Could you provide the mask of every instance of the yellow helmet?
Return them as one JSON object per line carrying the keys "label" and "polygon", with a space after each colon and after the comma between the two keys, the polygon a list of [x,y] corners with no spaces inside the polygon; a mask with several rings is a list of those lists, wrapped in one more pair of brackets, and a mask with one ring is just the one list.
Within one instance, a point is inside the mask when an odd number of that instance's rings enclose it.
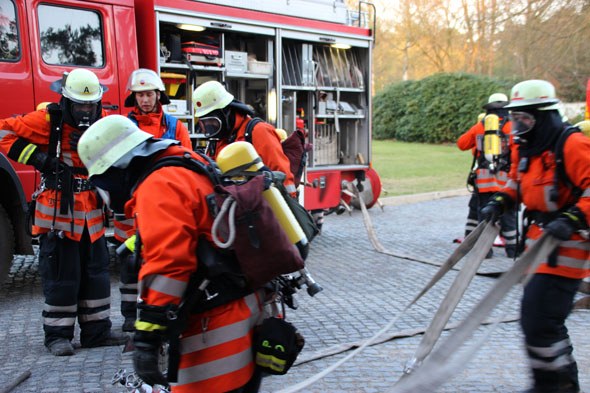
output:
{"label": "yellow helmet", "polygon": [[195,89],[193,93],[192,100],[195,112],[194,115],[200,118],[205,116],[216,109],[222,109],[229,105],[235,97],[225,89],[222,84],[217,81],[209,81],[202,84]]}
{"label": "yellow helmet", "polygon": [[275,130],[279,137],[282,143],[287,137],[287,132],[283,129],[277,128]]}
{"label": "yellow helmet", "polygon": [[90,70],[82,68],[77,68],[68,73],[64,72],[62,79],[56,80],[50,85],[50,89],[60,94],[74,102],[83,104],[90,103],[95,103],[100,101],[104,92],[108,90],[104,85],[100,84],[98,77]]}
{"label": "yellow helmet", "polygon": [[87,129],[82,135],[78,144],[78,153],[81,159],[88,170],[89,177],[102,174],[128,153],[143,142],[153,137],[152,135],[139,129],[131,120],[124,116],[118,115],[111,115],[98,120]]}
{"label": "yellow helmet", "polygon": [[581,129],[581,130],[586,136],[590,137],[590,120],[585,120],[576,124],[575,126]]}
{"label": "yellow helmet", "polygon": [[519,83],[514,86],[511,91],[511,99],[509,104],[504,107],[506,109],[515,110],[519,110],[523,108],[535,108],[539,110],[559,110],[559,100],[556,96],[555,88],[550,82],[542,80],[528,80]]}

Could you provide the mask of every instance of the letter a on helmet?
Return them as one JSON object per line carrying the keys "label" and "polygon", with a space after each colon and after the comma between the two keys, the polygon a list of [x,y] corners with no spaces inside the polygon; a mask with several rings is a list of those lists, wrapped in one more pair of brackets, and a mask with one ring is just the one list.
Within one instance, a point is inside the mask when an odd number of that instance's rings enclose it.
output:
{"label": "letter a on helmet", "polygon": [[101,100],[103,93],[109,89],[100,83],[98,77],[90,70],[80,68],[72,70],[70,73],[64,73],[62,78],[53,82],[50,86],[51,90],[60,94],[74,102],[83,104],[90,103],[95,103]]}
{"label": "letter a on helmet", "polygon": [[89,173],[89,177],[102,174],[120,159],[143,142],[153,137],[152,135],[139,129],[131,120],[126,117],[119,115],[111,115],[98,120],[85,131],[79,141],[78,146],[78,152],[81,159],[87,168]]}

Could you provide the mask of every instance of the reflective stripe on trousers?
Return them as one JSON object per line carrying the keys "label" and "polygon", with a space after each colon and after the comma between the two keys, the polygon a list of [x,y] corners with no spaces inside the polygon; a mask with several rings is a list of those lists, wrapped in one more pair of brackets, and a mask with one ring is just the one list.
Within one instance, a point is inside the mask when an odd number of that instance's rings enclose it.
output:
{"label": "reflective stripe on trousers", "polygon": [[88,230],[84,229],[81,240],[77,242],[66,237],[62,239],[50,233],[40,235],[39,266],[45,298],[44,309],[42,313],[46,344],[58,338],[72,339],[74,334],[74,325],[77,317],[81,328],[80,339],[83,346],[91,345],[110,329],[110,301],[109,258],[105,240],[103,236],[91,244]]}
{"label": "reflective stripe on trousers", "polygon": [[572,309],[573,299],[580,284],[580,280],[547,274],[535,274],[524,289],[521,312],[521,325],[525,336],[526,346],[532,369],[551,371],[559,370],[575,362],[572,354],[573,348],[564,322]]}
{"label": "reflective stripe on trousers", "polygon": [[195,391],[222,392],[238,388],[243,385],[251,378],[254,368],[252,345],[253,328],[262,321],[265,315],[262,310],[261,299],[262,291],[258,291],[243,298],[191,318],[191,327],[181,340],[180,348],[181,352],[181,361],[178,376],[178,386],[174,386],[174,391],[184,392]]}

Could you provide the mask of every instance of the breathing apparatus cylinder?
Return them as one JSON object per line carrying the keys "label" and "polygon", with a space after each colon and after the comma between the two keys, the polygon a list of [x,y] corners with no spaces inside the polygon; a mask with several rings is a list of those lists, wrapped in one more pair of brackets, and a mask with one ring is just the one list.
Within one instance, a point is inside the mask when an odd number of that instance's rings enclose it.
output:
{"label": "breathing apparatus cylinder", "polygon": [[[309,243],[301,227],[280,192],[273,183],[269,188],[263,192],[263,196],[269,204],[273,211],[279,223],[287,235],[291,243],[295,245],[303,259],[306,259],[309,249]],[[245,170],[254,172],[262,169],[264,165],[261,161],[254,163],[254,161],[260,158],[253,146],[247,142],[239,141],[230,144],[220,151],[216,161],[223,174],[233,169],[251,163],[253,164]]]}
{"label": "breathing apparatus cylinder", "polygon": [[495,166],[499,157],[502,152],[502,146],[500,133],[499,126],[499,117],[494,114],[487,114],[484,119],[484,153],[486,160],[491,163]]}

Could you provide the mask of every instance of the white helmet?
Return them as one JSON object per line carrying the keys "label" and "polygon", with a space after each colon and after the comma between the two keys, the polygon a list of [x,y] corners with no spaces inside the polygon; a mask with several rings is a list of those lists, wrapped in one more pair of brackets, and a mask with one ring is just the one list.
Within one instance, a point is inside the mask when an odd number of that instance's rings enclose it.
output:
{"label": "white helmet", "polygon": [[82,134],[77,147],[79,156],[88,170],[89,177],[102,174],[120,159],[143,142],[154,136],[139,129],[131,120],[124,116],[118,115],[111,115],[98,120],[93,124]]}
{"label": "white helmet", "polygon": [[192,100],[195,112],[194,115],[200,118],[205,116],[216,109],[222,109],[229,105],[233,100],[234,96],[228,92],[218,81],[209,81],[202,84],[195,89],[193,93]]}
{"label": "white helmet", "polygon": [[90,70],[82,68],[77,68],[68,73],[64,72],[62,79],[56,80],[50,85],[50,89],[60,94],[74,102],[82,104],[91,103],[96,103],[100,101],[104,92],[108,90],[104,85],[100,84],[98,77]]}
{"label": "white helmet", "polygon": [[501,93],[495,93],[491,95],[490,95],[486,104],[481,107],[484,109],[496,109],[505,107],[508,102],[509,102],[508,98],[505,94]]}
{"label": "white helmet", "polygon": [[155,90],[160,92],[160,96],[159,101],[164,105],[170,104],[170,98],[166,95],[164,83],[154,70],[140,68],[133,71],[129,77],[127,85],[127,89],[131,92],[126,98],[124,104],[125,107],[135,107],[135,99],[134,94],[135,92],[150,91]]}
{"label": "white helmet", "polygon": [[542,80],[529,80],[518,83],[511,89],[511,99],[509,104],[504,107],[506,109],[515,110],[519,110],[523,108],[534,108],[540,110],[559,110],[559,100],[556,96],[555,88],[550,82]]}
{"label": "white helmet", "polygon": [[127,86],[127,90],[134,92],[154,90],[165,91],[164,85],[160,77],[153,70],[142,68],[133,71],[129,77]]}

